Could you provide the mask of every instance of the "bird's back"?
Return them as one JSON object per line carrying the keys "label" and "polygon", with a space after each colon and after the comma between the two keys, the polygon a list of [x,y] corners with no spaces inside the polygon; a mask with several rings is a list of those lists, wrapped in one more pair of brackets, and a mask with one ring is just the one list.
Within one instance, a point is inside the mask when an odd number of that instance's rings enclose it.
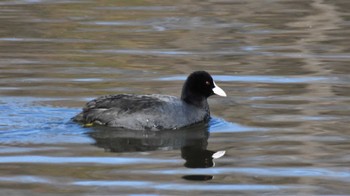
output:
{"label": "bird's back", "polygon": [[163,95],[142,95],[121,94],[117,95],[109,95],[100,97],[87,103],[82,112],[72,119],[85,124],[90,123],[105,125],[112,127],[118,127],[136,130],[150,130],[175,129],[209,119],[209,111],[188,104],[176,97]]}

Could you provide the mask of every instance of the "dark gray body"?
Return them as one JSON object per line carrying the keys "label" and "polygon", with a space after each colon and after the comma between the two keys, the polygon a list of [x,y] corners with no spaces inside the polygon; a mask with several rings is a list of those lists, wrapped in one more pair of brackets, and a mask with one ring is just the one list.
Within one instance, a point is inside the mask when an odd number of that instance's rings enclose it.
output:
{"label": "dark gray body", "polygon": [[176,129],[200,122],[207,121],[210,117],[209,107],[205,98],[199,106],[187,103],[181,99],[173,96],[161,95],[153,94],[155,95],[142,95],[121,94],[117,95],[109,95],[100,97],[87,103],[82,112],[73,118],[74,121],[86,124],[91,123],[105,125],[111,127],[117,127],[135,130],[151,130]]}

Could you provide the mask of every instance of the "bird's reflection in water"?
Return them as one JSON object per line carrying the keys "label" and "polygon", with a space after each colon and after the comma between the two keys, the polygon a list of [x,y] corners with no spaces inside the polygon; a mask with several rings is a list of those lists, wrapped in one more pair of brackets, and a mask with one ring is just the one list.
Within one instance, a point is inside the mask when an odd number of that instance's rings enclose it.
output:
{"label": "bird's reflection in water", "polygon": [[[208,125],[204,123],[196,125],[177,130],[167,130],[155,132],[156,131],[136,131],[99,126],[93,127],[94,130],[88,134],[95,140],[95,145],[111,152],[141,152],[161,150],[174,150],[179,149],[181,152],[181,157],[186,161],[184,166],[188,168],[206,168],[215,166],[213,159],[222,157],[226,151],[217,151],[207,150],[209,134]],[[209,180],[213,178],[213,176],[203,175],[189,175],[182,178],[189,180]]]}

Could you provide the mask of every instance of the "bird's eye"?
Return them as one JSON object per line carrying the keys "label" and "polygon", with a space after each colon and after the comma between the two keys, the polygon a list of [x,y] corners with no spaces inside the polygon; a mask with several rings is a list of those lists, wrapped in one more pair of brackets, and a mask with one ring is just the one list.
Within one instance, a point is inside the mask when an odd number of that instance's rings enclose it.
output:
{"label": "bird's eye", "polygon": [[204,82],[207,83],[205,84],[209,86],[210,84],[210,82],[209,81]]}

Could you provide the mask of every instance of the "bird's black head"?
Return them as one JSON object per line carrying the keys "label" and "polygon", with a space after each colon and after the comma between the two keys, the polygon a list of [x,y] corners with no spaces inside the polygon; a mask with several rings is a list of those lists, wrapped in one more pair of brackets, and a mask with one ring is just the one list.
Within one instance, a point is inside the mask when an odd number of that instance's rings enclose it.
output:
{"label": "bird's black head", "polygon": [[182,91],[181,99],[188,103],[194,104],[196,105],[207,99],[210,96],[216,94],[220,96],[226,96],[226,94],[221,88],[216,85],[213,79],[210,74],[204,71],[196,71],[189,75],[183,86]]}

